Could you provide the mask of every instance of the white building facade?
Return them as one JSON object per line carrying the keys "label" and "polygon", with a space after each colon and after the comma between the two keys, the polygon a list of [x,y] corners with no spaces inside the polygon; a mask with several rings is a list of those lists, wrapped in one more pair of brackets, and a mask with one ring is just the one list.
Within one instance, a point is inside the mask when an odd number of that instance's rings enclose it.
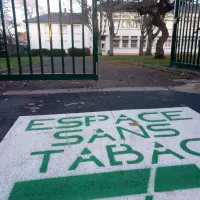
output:
{"label": "white building facade", "polygon": [[[114,50],[114,54],[117,55],[138,55],[139,51],[140,38],[141,34],[140,25],[138,18],[138,14],[136,13],[115,13],[113,17],[114,21],[115,28],[115,32],[116,34],[113,42]],[[102,42],[101,40],[102,46],[103,55],[107,55],[110,48],[110,42],[108,22],[105,16],[103,20],[105,24],[105,30],[103,33]],[[165,44],[164,45],[164,50],[166,54],[170,54],[171,50],[172,35],[173,25],[173,15],[167,17],[166,24],[167,27],[169,32],[169,37]],[[159,34],[157,38],[154,40],[153,44],[152,53],[156,52],[155,51],[156,43],[161,34]],[[144,48],[144,52],[145,50],[147,45],[147,41],[145,41]]]}
{"label": "white building facade", "polygon": [[[115,13],[113,17],[114,19],[115,29],[116,35],[113,42],[114,46],[114,55],[138,55],[139,51],[140,36],[141,34],[140,28],[140,24],[136,18],[137,14],[135,13]],[[61,49],[60,19],[60,13],[51,13],[52,33],[53,49]],[[64,49],[67,51],[72,45],[71,29],[70,20],[70,13],[64,13],[62,19],[63,23],[62,27],[63,31],[63,37]],[[74,31],[74,46],[78,48],[82,48],[82,13],[73,13]],[[46,49],[50,49],[50,36],[48,20],[48,14],[40,16],[40,22],[41,36],[42,48]],[[39,49],[37,18],[29,19],[29,27],[30,37],[31,49]],[[108,22],[106,16],[104,16],[102,24],[104,30],[103,31],[101,42],[103,55],[108,55],[110,47],[110,42]],[[166,24],[169,32],[169,37],[167,41],[164,46],[164,50],[166,54],[170,54],[171,48],[172,35],[173,23],[173,15],[167,18]],[[90,48],[92,53],[93,37],[91,32],[87,26],[84,26],[85,36],[85,47]],[[154,41],[152,51],[154,54],[155,50],[155,46],[158,39],[157,37]],[[145,40],[144,51],[146,47],[147,43]]]}
{"label": "white building facade", "polygon": [[[60,14],[58,13],[51,13],[51,21],[52,37],[53,49],[61,49],[61,41],[60,20]],[[40,21],[40,28],[41,36],[42,48],[45,49],[50,49],[50,36],[51,34],[49,28],[48,18],[48,14],[46,14],[39,17]],[[63,41],[64,48],[67,52],[68,49],[72,47],[71,25],[69,21],[70,19],[70,15],[69,13],[65,13],[64,12],[62,21]],[[78,48],[82,48],[82,29],[81,14],[76,12],[73,16],[74,26],[73,24],[74,38],[74,47]],[[38,32],[37,17],[28,20],[29,24],[30,39],[31,49],[39,49],[39,41]],[[92,35],[87,26],[84,26],[84,36],[85,48],[89,48],[92,49]]]}

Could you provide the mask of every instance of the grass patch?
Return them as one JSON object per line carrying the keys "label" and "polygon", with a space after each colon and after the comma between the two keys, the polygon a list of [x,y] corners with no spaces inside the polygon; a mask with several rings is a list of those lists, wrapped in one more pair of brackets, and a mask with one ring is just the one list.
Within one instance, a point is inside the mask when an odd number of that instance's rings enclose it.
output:
{"label": "grass patch", "polygon": [[170,57],[166,57],[165,59],[154,59],[153,56],[138,56],[122,55],[119,55],[115,56],[99,56],[99,59],[102,61],[127,61],[140,63],[145,64],[149,64],[154,65],[167,67],[170,66]]}
{"label": "grass patch", "polygon": [[[18,67],[18,61],[17,57],[10,57],[10,61],[11,69],[17,69]],[[0,58],[0,70],[2,70],[7,69],[7,65],[6,58]],[[21,64],[23,68],[24,66],[29,64],[29,57],[21,57]],[[40,62],[40,57],[32,57],[32,61],[33,63]],[[43,59],[45,60],[48,58]]]}

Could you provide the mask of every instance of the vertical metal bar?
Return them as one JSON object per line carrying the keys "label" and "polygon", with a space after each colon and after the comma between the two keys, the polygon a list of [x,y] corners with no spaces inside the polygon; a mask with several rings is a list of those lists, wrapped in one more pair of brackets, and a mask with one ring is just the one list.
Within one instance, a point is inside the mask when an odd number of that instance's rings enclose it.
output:
{"label": "vertical metal bar", "polygon": [[178,44],[178,48],[177,46],[178,51],[177,58],[177,62],[180,62],[180,48],[181,44],[182,30],[182,24],[183,20],[182,17],[183,19],[182,13],[183,15],[184,5],[183,4],[184,0],[180,0],[180,4],[179,19],[179,23],[180,21],[178,28],[179,29],[178,34],[178,42],[177,40]]}
{"label": "vertical metal bar", "polygon": [[[182,33],[183,33],[182,36],[181,48],[180,59],[182,63],[183,61],[183,49],[184,51],[183,47],[185,42],[186,42],[185,33],[185,23],[183,23],[182,30],[183,28]],[[185,21],[185,19],[187,8],[187,1],[182,2],[184,3],[184,11],[182,16],[182,20]]]}
{"label": "vertical metal bar", "polygon": [[85,39],[84,24],[85,16],[86,16],[84,8],[88,5],[85,5],[85,1],[83,0],[82,1],[82,42],[83,56],[83,73],[85,74],[86,73],[85,66]]}
{"label": "vertical metal bar", "polygon": [[188,43],[188,47],[187,48],[190,53],[190,54],[188,52],[186,59],[186,63],[188,63],[189,56],[191,53],[192,55],[192,51],[190,43],[191,45],[191,37],[192,23],[193,16],[194,6],[194,0],[192,0],[191,5],[192,3],[192,8],[190,14],[190,21],[189,34],[188,38],[189,37]]}
{"label": "vertical metal bar", "polygon": [[199,37],[198,46],[198,52],[197,61],[197,65],[199,65],[200,63],[200,39]]}
{"label": "vertical metal bar", "polygon": [[[190,10],[191,1],[190,3],[190,1],[188,2],[189,4],[187,11],[187,15],[185,19],[187,24],[186,25],[186,33],[185,37],[186,39],[184,45],[184,50],[183,59],[183,63],[185,63],[186,57],[186,51],[185,53],[186,49],[186,46],[188,42],[189,44],[188,33],[189,29],[188,31],[189,22]],[[188,53],[188,48],[187,50],[187,55]]]}
{"label": "vertical metal bar", "polygon": [[29,27],[28,22],[27,9],[27,5],[26,0],[24,0],[24,12],[25,16],[26,30],[27,35],[28,49],[29,61],[30,69],[30,73],[33,74],[32,63],[31,51],[30,46],[30,42]]}
{"label": "vertical metal bar", "polygon": [[9,75],[11,74],[10,63],[8,49],[7,42],[6,31],[5,27],[4,14],[3,5],[1,0],[0,2],[1,17],[3,29],[3,32],[4,44],[6,56],[7,66],[7,70]]}
{"label": "vertical metal bar", "polygon": [[19,70],[19,74],[22,74],[21,60],[20,55],[19,47],[18,32],[17,28],[16,15],[15,8],[15,4],[14,0],[11,0],[12,6],[13,19],[14,23],[15,37],[17,48],[18,65]]}
{"label": "vertical metal bar", "polygon": [[74,34],[73,19],[73,7],[72,0],[70,0],[70,6],[71,20],[70,18],[71,24],[71,33],[72,47],[72,60],[73,74],[75,74],[75,64],[74,49]]}
{"label": "vertical metal bar", "polygon": [[49,32],[50,46],[51,58],[51,62],[52,74],[54,74],[54,62],[53,56],[53,52],[52,48],[53,50],[52,35],[52,29],[51,20],[50,5],[49,0],[47,0],[47,4],[48,14],[48,18]]}
{"label": "vertical metal bar", "polygon": [[92,20],[93,36],[93,74],[95,74],[96,76],[97,72],[97,59],[98,61],[97,55],[97,51],[98,47],[97,42],[97,2],[96,0],[92,0]]}
{"label": "vertical metal bar", "polygon": [[179,4],[179,0],[177,0],[176,2],[175,0],[175,4],[174,17],[174,22],[173,27],[172,40],[171,55],[171,62],[170,62],[172,66],[173,61],[174,63],[176,59],[175,60],[176,56],[176,51],[177,35],[177,31],[178,19],[179,21],[178,16]]}
{"label": "vertical metal bar", "polygon": [[36,6],[37,21],[38,31],[39,46],[40,50],[40,57],[41,69],[41,73],[44,74],[43,63],[43,57],[42,53],[43,55],[42,48],[41,35],[40,24],[39,13],[38,4],[38,0],[35,0]]}
{"label": "vertical metal bar", "polygon": [[196,2],[198,5],[198,10],[197,14],[198,12],[198,17],[197,26],[195,32],[196,32],[195,45],[194,53],[193,64],[197,63],[196,62],[196,57],[197,49],[198,45],[197,47],[198,41],[198,36],[199,32],[200,28],[199,30],[200,26],[200,4],[199,6],[198,2]]}
{"label": "vertical metal bar", "polygon": [[190,59],[189,63],[192,64],[193,48],[194,41],[194,37],[195,27],[196,21],[196,17],[198,5],[198,4],[195,0],[196,4],[195,11],[194,10],[195,14],[193,24],[193,32],[192,39],[191,52]]}
{"label": "vertical metal bar", "polygon": [[62,56],[62,73],[65,74],[65,70],[64,57],[64,50],[63,39],[63,35],[62,20],[62,16],[63,18],[62,11],[61,0],[59,0],[59,6],[60,20],[60,28],[61,42]]}

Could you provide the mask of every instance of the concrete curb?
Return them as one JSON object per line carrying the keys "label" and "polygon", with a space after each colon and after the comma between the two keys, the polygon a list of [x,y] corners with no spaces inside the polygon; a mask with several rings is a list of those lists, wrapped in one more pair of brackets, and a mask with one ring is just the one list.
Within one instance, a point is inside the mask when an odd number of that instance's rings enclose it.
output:
{"label": "concrete curb", "polygon": [[192,76],[196,78],[200,78],[200,72],[191,70],[178,68],[170,67],[165,67],[154,65],[146,64],[130,61],[126,61],[124,62],[137,65],[151,69],[158,70],[158,71],[167,72],[175,74],[184,75]]}
{"label": "concrete curb", "polygon": [[180,86],[176,86],[160,87],[121,87],[117,88],[115,87],[111,88],[93,89],[85,89],[81,88],[71,89],[61,89],[41,90],[36,90],[16,91],[8,91],[1,94],[3,95],[40,95],[57,94],[74,93],[78,93],[97,92],[105,92],[103,93],[110,92],[136,92],[155,91],[172,91],[183,92],[200,94],[200,81],[191,81],[184,85]]}

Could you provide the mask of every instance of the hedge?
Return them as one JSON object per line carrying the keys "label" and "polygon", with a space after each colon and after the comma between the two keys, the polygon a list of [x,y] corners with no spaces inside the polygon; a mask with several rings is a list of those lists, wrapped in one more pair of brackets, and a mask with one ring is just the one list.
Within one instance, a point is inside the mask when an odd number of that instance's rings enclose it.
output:
{"label": "hedge", "polygon": [[[74,48],[74,51],[72,51],[72,48],[69,48],[68,51],[69,56],[73,56],[73,55],[78,57],[79,56],[83,56],[83,49],[81,48]],[[84,50],[85,54],[85,56],[90,56],[91,54],[91,52],[89,48],[85,48]]]}
{"label": "hedge", "polygon": [[[56,57],[61,57],[62,55],[66,56],[66,51],[63,49],[64,50],[60,49],[52,49],[53,56]],[[51,56],[51,51],[50,49],[48,55]]]}
{"label": "hedge", "polygon": [[[32,49],[31,51],[31,55],[34,56],[40,56],[40,49]],[[42,49],[42,53],[44,56],[48,56],[49,50],[47,49]]]}

